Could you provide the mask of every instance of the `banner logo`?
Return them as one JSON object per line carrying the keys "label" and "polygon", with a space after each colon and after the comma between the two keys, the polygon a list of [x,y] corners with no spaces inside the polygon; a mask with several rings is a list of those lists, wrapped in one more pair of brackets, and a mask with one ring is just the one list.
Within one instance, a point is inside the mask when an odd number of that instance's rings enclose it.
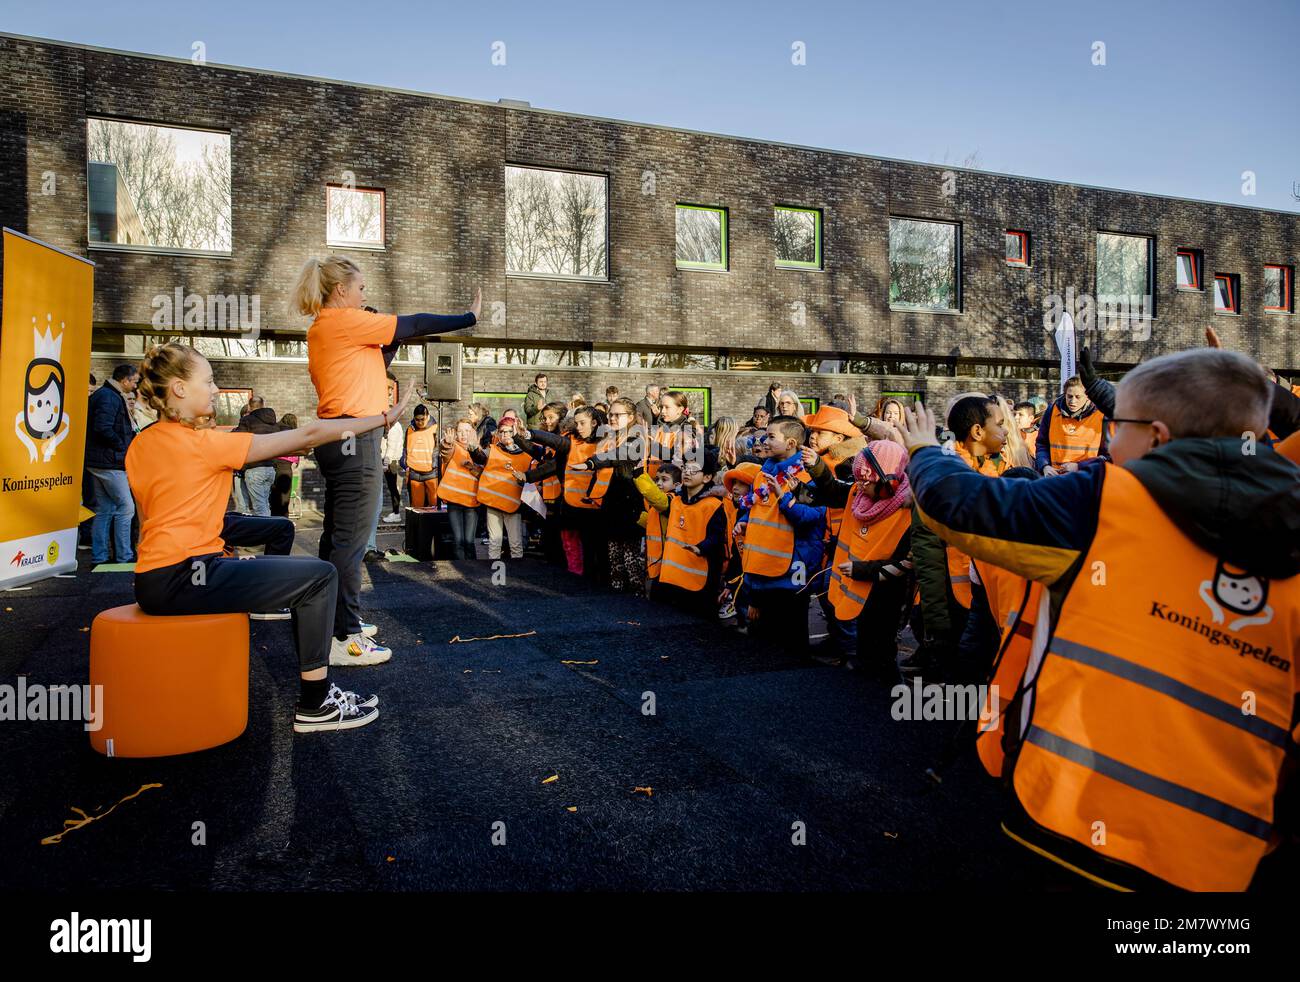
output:
{"label": "banner logo", "polygon": [[[42,462],[50,462],[58,446],[69,435],[71,419],[64,409],[66,374],[60,360],[65,325],[60,324],[58,337],[54,336],[48,324],[44,332],[38,329],[34,315],[32,321],[34,356],[26,368],[22,408],[15,418],[15,434],[28,452],[30,462],[36,462],[39,451]],[[47,314],[47,322],[52,321],[52,315]]]}

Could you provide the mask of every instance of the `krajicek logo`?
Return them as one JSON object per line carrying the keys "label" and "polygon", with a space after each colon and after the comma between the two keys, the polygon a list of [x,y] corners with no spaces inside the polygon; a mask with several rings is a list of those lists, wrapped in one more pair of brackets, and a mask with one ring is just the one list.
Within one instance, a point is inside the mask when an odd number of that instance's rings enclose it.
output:
{"label": "krajicek logo", "polygon": [[97,731],[102,727],[103,685],[58,685],[28,684],[26,676],[19,676],[16,684],[0,684],[0,722],[51,721],[81,721],[85,731]]}
{"label": "krajicek logo", "polygon": [[73,911],[67,919],[57,919],[51,922],[50,950],[54,953],[129,953],[137,964],[151,960],[152,920],[137,918],[132,919],[90,918],[82,919],[79,912]]}
{"label": "krajicek logo", "polygon": [[894,700],[890,711],[895,720],[924,720],[979,721],[979,732],[997,728],[999,715],[999,686],[993,685],[926,684],[917,676],[911,680],[911,684],[899,683],[890,690]]}

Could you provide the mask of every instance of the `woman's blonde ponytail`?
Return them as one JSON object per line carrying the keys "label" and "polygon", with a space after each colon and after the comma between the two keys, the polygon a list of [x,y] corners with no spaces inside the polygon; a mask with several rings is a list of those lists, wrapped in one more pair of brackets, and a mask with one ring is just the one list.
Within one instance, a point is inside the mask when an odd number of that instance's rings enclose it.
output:
{"label": "woman's blonde ponytail", "polygon": [[305,263],[292,290],[290,305],[291,311],[314,318],[339,285],[345,283],[362,272],[355,262],[345,257],[332,255],[322,259],[312,258]]}

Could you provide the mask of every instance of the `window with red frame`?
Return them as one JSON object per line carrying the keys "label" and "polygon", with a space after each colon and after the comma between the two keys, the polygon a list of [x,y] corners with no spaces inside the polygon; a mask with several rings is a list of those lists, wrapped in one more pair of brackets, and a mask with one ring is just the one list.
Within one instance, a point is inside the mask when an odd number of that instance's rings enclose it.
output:
{"label": "window with red frame", "polygon": [[1229,274],[1215,273],[1215,282],[1214,299],[1216,313],[1231,314],[1239,314],[1240,294],[1240,277],[1236,274]]}
{"label": "window with red frame", "polygon": [[1289,313],[1293,312],[1293,267],[1274,264],[1266,264],[1264,268],[1264,311]]}
{"label": "window with red frame", "polygon": [[1178,249],[1176,258],[1177,270],[1177,289],[1196,291],[1201,290],[1201,253],[1195,250],[1185,249]]}
{"label": "window with red frame", "polygon": [[1027,231],[1007,230],[1005,234],[1005,262],[1009,265],[1026,267],[1030,265],[1030,237]]}

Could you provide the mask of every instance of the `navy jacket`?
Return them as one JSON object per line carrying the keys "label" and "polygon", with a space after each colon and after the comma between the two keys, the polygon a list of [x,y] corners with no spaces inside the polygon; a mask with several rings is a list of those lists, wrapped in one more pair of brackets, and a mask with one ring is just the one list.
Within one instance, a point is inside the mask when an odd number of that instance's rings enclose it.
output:
{"label": "navy jacket", "polygon": [[109,383],[105,383],[91,394],[88,401],[88,419],[85,458],[85,466],[89,468],[124,470],[127,450],[135,434],[124,398],[120,392]]}

